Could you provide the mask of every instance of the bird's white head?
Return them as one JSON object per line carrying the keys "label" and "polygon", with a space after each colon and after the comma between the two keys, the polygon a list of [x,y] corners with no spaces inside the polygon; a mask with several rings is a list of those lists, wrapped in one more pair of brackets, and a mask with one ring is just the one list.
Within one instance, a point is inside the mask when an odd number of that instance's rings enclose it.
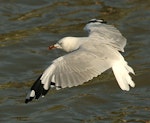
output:
{"label": "bird's white head", "polygon": [[78,39],[77,37],[66,37],[62,38],[62,39],[58,41],[59,42],[51,46],[49,46],[49,49],[58,48],[58,49],[62,49],[67,52],[70,52],[75,50],[79,48],[81,44]]}

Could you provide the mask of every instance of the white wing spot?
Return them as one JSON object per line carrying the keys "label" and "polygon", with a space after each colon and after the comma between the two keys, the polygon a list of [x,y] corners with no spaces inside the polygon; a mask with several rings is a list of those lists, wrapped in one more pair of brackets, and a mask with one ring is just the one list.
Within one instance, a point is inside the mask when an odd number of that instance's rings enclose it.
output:
{"label": "white wing spot", "polygon": [[30,94],[30,97],[34,97],[35,95],[35,91],[33,89]]}

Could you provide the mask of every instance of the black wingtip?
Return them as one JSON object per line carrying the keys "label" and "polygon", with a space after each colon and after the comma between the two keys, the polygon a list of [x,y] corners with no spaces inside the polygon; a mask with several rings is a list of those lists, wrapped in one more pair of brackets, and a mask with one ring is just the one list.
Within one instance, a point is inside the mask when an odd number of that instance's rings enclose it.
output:
{"label": "black wingtip", "polygon": [[35,97],[30,97],[29,99],[25,99],[25,103],[27,104],[27,103],[32,101],[34,98]]}
{"label": "black wingtip", "polygon": [[49,89],[47,90],[43,89],[42,94],[42,96],[44,96],[48,93]]}
{"label": "black wingtip", "polygon": [[106,24],[108,22],[103,19],[98,20],[96,19],[90,19],[92,20],[88,21],[88,23],[94,23],[98,22],[99,23]]}
{"label": "black wingtip", "polygon": [[40,79],[42,75],[40,75],[40,77],[36,80],[31,88],[31,90],[28,94],[25,100],[26,105],[29,101],[30,103],[35,97],[35,99],[39,99],[41,95],[42,96],[45,96],[47,93],[49,89],[47,90],[44,89],[44,85],[42,84]]}

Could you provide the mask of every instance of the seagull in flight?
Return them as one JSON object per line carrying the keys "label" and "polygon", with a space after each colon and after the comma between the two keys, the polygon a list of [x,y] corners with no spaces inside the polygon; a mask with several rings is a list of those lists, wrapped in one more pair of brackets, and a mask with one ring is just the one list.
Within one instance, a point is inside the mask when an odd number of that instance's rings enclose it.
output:
{"label": "seagull in flight", "polygon": [[65,37],[59,40],[56,44],[49,46],[50,51],[51,50],[56,48],[61,49],[69,53],[54,60],[53,60],[51,64],[34,83],[31,88],[26,97],[25,102],[26,103],[27,103],[42,96],[43,97],[47,94],[48,90],[53,87],[57,89],[57,90],[63,88],[76,86],[81,85],[85,82],[87,82],[95,77],[96,77],[108,69],[112,68],[114,75],[119,86],[122,90],[129,91],[130,87],[135,87],[135,84],[132,79],[129,73],[135,74],[134,71],[128,64],[120,53],[121,52],[119,51],[124,52],[124,48],[126,44],[126,39],[120,32],[120,31],[113,26],[112,25],[108,25],[103,19],[98,20],[96,19],[92,19],[85,25],[84,30],[88,32],[88,36],[86,37]]}

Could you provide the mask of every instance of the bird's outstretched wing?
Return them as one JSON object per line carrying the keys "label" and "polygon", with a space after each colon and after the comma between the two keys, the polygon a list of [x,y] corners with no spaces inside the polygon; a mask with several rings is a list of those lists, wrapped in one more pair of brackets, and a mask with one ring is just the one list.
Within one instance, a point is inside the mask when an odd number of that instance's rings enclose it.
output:
{"label": "bird's outstretched wing", "polygon": [[96,22],[93,23],[93,22],[89,23],[84,27],[84,31],[85,29],[88,33],[89,31],[89,38],[93,39],[91,40],[96,40],[101,42],[102,43],[109,45],[113,47],[119,51],[120,51],[124,52],[124,48],[126,44],[126,38],[122,36],[122,35],[119,30],[115,28],[115,27],[111,25],[107,25],[102,23]]}
{"label": "bird's outstretched wing", "polygon": [[92,78],[97,76],[101,74],[103,72],[111,67],[109,60],[108,63],[104,56],[100,58],[100,57],[90,52],[80,49],[64,56],[60,57],[53,61],[53,62],[44,72],[34,84],[31,88],[31,90],[27,96],[25,102],[27,103],[33,99],[34,98],[38,99],[41,96],[46,94],[49,89],[50,85],[51,85],[57,88],[56,89],[68,87],[77,86],[82,84],[87,81],[92,79]]}

